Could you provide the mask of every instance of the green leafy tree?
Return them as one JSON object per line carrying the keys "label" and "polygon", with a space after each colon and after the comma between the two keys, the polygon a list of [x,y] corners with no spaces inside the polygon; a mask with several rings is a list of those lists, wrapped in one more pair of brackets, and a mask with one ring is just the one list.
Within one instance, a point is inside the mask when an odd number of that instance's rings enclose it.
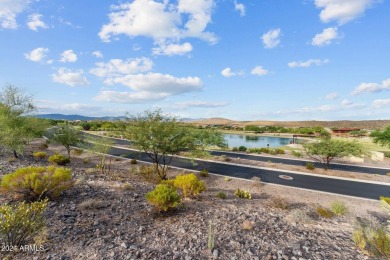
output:
{"label": "green leafy tree", "polygon": [[62,145],[66,148],[69,159],[70,157],[70,153],[72,146],[76,146],[82,143],[83,139],[80,131],[76,129],[72,126],[68,124],[64,124],[58,126],[54,128],[49,136],[49,139],[54,142],[58,144]]}
{"label": "green leafy tree", "polygon": [[154,164],[155,171],[162,180],[167,179],[167,170],[174,156],[178,154],[182,150],[194,148],[194,139],[191,135],[191,131],[186,127],[181,124],[173,117],[163,115],[161,110],[157,110],[153,111],[147,111],[137,117],[130,120],[130,125],[127,130],[127,134],[129,139],[133,140],[136,146],[150,157]]}
{"label": "green leafy tree", "polygon": [[348,156],[357,156],[359,157],[365,154],[365,150],[362,144],[355,141],[348,141],[332,139],[323,139],[319,142],[313,142],[307,143],[303,145],[304,150],[309,157],[314,160],[324,165],[325,169],[329,169],[330,162],[335,158],[338,158]]}
{"label": "green leafy tree", "polygon": [[377,130],[373,131],[370,136],[374,138],[373,141],[376,143],[378,143],[383,146],[388,146],[390,149],[390,125],[389,124],[383,131]]}
{"label": "green leafy tree", "polygon": [[32,97],[25,94],[23,90],[12,85],[8,85],[0,91],[0,145],[7,149],[12,151],[16,159],[19,154],[23,154],[26,146],[34,138],[42,136],[48,125],[46,121],[41,119],[35,118],[31,116],[36,110],[32,100]]}
{"label": "green leafy tree", "polygon": [[367,131],[365,130],[356,130],[349,132],[349,135],[357,137],[361,137],[367,134]]}
{"label": "green leafy tree", "polygon": [[206,147],[215,146],[222,148],[226,148],[227,147],[227,143],[222,133],[214,129],[193,129],[191,135],[193,138],[193,144],[195,148],[200,149],[203,151]]}

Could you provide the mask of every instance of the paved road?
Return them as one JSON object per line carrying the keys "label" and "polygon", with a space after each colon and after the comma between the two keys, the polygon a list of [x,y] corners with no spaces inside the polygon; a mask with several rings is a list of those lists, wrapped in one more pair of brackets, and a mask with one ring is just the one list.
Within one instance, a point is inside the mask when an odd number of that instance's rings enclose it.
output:
{"label": "paved road", "polygon": [[[206,169],[211,173],[232,177],[236,177],[250,179],[255,176],[261,177],[262,182],[278,184],[288,186],[320,191],[346,195],[371,199],[379,199],[380,196],[385,196],[390,197],[390,186],[352,181],[297,174],[287,173],[281,172],[277,170],[272,170],[260,169],[247,166],[232,165],[223,163],[194,160],[195,164],[194,164],[188,159],[176,158],[172,161],[171,166],[194,170],[199,170]],[[150,158],[145,153],[128,150],[127,149],[114,147],[110,150],[109,154],[126,158],[134,158],[142,161],[151,162]],[[279,177],[279,175],[287,175],[293,177],[293,180],[286,180]]]}
{"label": "paved road", "polygon": [[[225,155],[232,158],[238,158],[252,160],[257,161],[277,163],[281,163],[290,165],[301,166],[306,166],[307,160],[296,160],[292,159],[271,157],[258,155],[240,154],[232,152],[220,151],[210,151],[211,155],[218,156]],[[331,164],[330,168],[334,170],[350,171],[352,172],[374,174],[385,175],[390,172],[390,168],[378,168],[364,167],[356,165]],[[127,140],[117,139],[112,139],[119,145],[130,145],[131,141]],[[315,162],[313,162],[316,168],[324,168],[322,164]]]}

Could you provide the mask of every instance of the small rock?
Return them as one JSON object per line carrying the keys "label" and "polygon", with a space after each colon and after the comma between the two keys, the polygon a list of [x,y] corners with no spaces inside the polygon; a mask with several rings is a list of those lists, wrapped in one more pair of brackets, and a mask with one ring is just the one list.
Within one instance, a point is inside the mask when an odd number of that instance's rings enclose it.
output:
{"label": "small rock", "polygon": [[214,249],[213,252],[213,259],[217,259],[219,255],[219,253],[218,249]]}
{"label": "small rock", "polygon": [[126,249],[128,248],[128,244],[125,242],[123,242],[119,245],[122,247]]}

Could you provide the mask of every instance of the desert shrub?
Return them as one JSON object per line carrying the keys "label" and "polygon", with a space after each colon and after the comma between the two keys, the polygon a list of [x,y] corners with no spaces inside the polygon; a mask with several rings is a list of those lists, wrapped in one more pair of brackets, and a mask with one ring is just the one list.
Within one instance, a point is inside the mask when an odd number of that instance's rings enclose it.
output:
{"label": "desert shrub", "polygon": [[333,213],[338,216],[345,215],[348,211],[348,209],[344,202],[338,201],[334,201],[331,205],[331,207],[330,208]]}
{"label": "desert shrub", "polygon": [[77,148],[76,148],[71,151],[74,156],[79,156],[83,154],[84,150]]}
{"label": "desert shrub", "polygon": [[43,143],[39,145],[38,148],[39,150],[43,151],[48,149],[48,143]]}
{"label": "desert shrub", "polygon": [[281,209],[285,210],[289,208],[290,206],[290,202],[284,198],[280,197],[275,197],[271,199],[270,206]]}
{"label": "desert shrub", "polygon": [[82,162],[85,164],[87,164],[91,163],[91,159],[87,158],[84,158]]}
{"label": "desert shrub", "polygon": [[390,172],[385,175],[388,176],[389,176],[390,178]]}
{"label": "desert shrub", "polygon": [[275,150],[276,154],[285,154],[285,151],[283,149],[279,148],[278,148]]}
{"label": "desert shrub", "polygon": [[316,208],[316,212],[319,217],[327,218],[331,218],[334,217],[334,213],[330,210],[326,208],[320,206]]}
{"label": "desert shrub", "polygon": [[234,147],[233,146],[232,151],[236,152],[239,151],[238,147]]}
{"label": "desert shrub", "polygon": [[361,220],[356,223],[352,238],[358,248],[372,255],[377,256],[383,256],[389,258],[390,256],[390,235],[386,231],[385,226],[365,220]]}
{"label": "desert shrub", "polygon": [[60,154],[55,154],[51,156],[50,156],[48,160],[50,163],[55,164],[61,166],[66,165],[70,163],[70,161],[69,157],[64,156]]}
{"label": "desert shrub", "polygon": [[144,180],[148,182],[157,184],[159,183],[161,179],[159,178],[157,174],[155,174],[155,168],[151,166],[141,165],[138,170],[139,175],[144,178]]}
{"label": "desert shrub", "polygon": [[28,244],[33,244],[35,240],[45,228],[45,212],[47,204],[47,200],[42,200],[44,201],[30,203],[20,202],[14,205],[9,205],[5,204],[0,207],[0,240],[3,245],[14,246],[19,247]]}
{"label": "desert shrub", "polygon": [[269,152],[269,154],[274,155],[276,155],[276,150],[270,149]]}
{"label": "desert shrub", "polygon": [[208,170],[204,169],[201,171],[200,172],[200,176],[203,177],[208,177],[209,175]]}
{"label": "desert shrub", "polygon": [[315,166],[314,163],[310,162],[307,162],[305,165],[306,169],[311,170],[315,170]]}
{"label": "desert shrub", "polygon": [[386,202],[386,203],[390,204],[390,197],[388,197],[380,196],[379,200],[382,201]]}
{"label": "desert shrub", "polygon": [[386,151],[385,153],[384,151],[384,156],[388,158],[390,158],[390,151]]}
{"label": "desert shrub", "polygon": [[226,177],[223,179],[227,182],[228,182],[232,179],[230,177]]}
{"label": "desert shrub", "polygon": [[229,156],[224,155],[222,155],[220,156],[223,161],[228,162],[232,160],[228,157]]}
{"label": "desert shrub", "polygon": [[295,209],[290,212],[290,213],[287,217],[290,221],[299,223],[303,224],[307,224],[312,222],[312,220],[308,214],[303,210],[299,209]]}
{"label": "desert shrub", "polygon": [[227,197],[226,193],[222,192],[218,192],[216,195],[216,197],[220,198],[221,199],[226,199]]}
{"label": "desert shrub", "polygon": [[52,199],[58,197],[61,193],[63,191],[72,187],[74,183],[72,177],[70,169],[63,168],[59,168],[52,166],[47,167],[32,167],[18,168],[15,172],[3,176],[1,183],[1,191],[21,197],[25,200],[30,201],[46,198]]}
{"label": "desert shrub", "polygon": [[258,149],[256,148],[249,148],[247,151],[247,152],[252,153],[256,153]]}
{"label": "desert shrub", "polygon": [[33,153],[33,157],[38,160],[44,159],[46,156],[47,155],[46,152],[40,151],[35,152]]}
{"label": "desert shrub", "polygon": [[292,152],[292,156],[293,154],[294,156],[299,158],[303,156],[303,154],[301,152],[293,150]]}
{"label": "desert shrub", "polygon": [[195,196],[199,194],[206,189],[205,183],[204,182],[199,180],[194,174],[190,173],[191,174],[180,175],[176,176],[175,180],[174,181],[174,186],[182,191],[184,197],[188,197]]}
{"label": "desert shrub", "polygon": [[239,146],[238,149],[239,151],[244,152],[247,150],[247,147],[243,146]]}
{"label": "desert shrub", "polygon": [[249,191],[239,190],[241,189],[236,189],[234,194],[236,194],[234,195],[238,198],[251,199],[252,197],[250,192]]}
{"label": "desert shrub", "polygon": [[168,185],[166,186],[174,187],[175,189],[174,183],[175,179],[169,179],[165,180],[161,180],[160,183],[161,184]]}
{"label": "desert shrub", "polygon": [[121,190],[126,191],[134,189],[133,188],[131,184],[127,183],[126,183],[120,186],[120,188]]}
{"label": "desert shrub", "polygon": [[131,159],[130,162],[130,164],[137,164],[137,160],[135,159]]}
{"label": "desert shrub", "polygon": [[263,153],[269,154],[267,153],[269,153],[269,149],[267,148],[260,148],[260,152]]}
{"label": "desert shrub", "polygon": [[7,158],[7,160],[8,163],[12,163],[16,162],[17,159],[14,157],[11,157]]}
{"label": "desert shrub", "polygon": [[162,184],[158,184],[154,190],[146,194],[146,198],[149,204],[153,205],[156,209],[158,212],[167,211],[175,208],[180,204],[181,200],[181,199],[177,192],[175,188]]}
{"label": "desert shrub", "polygon": [[260,187],[261,185],[261,178],[257,176],[253,176],[251,179],[254,183],[254,185]]}
{"label": "desert shrub", "polygon": [[78,205],[78,208],[81,210],[93,210],[106,208],[108,205],[103,200],[97,199],[93,198],[95,199],[88,199],[82,202]]}

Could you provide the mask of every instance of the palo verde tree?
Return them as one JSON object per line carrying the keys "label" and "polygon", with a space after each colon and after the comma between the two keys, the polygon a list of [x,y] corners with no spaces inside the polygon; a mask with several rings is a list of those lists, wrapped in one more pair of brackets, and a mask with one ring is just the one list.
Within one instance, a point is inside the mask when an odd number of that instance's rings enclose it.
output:
{"label": "palo verde tree", "polygon": [[365,150],[362,144],[361,144],[356,141],[349,141],[325,138],[318,142],[312,142],[304,144],[303,145],[304,150],[309,157],[314,160],[324,165],[325,169],[329,169],[330,163],[333,159],[348,156],[355,156],[359,157],[365,155]]}
{"label": "palo verde tree", "polygon": [[70,157],[70,153],[72,146],[76,146],[82,143],[83,139],[80,131],[76,129],[72,126],[68,124],[62,124],[60,125],[55,127],[50,131],[49,138],[52,141],[58,144],[62,145],[66,148],[69,159]]}
{"label": "palo verde tree", "polygon": [[22,89],[12,85],[6,85],[0,92],[0,144],[2,147],[12,151],[16,159],[19,154],[23,154],[26,145],[34,138],[42,136],[48,125],[47,121],[32,117],[33,113],[37,110],[33,102],[32,97],[27,95]]}
{"label": "palo verde tree", "polygon": [[383,130],[384,131],[377,130],[373,131],[369,136],[375,138],[372,140],[376,143],[378,143],[383,146],[388,146],[390,149],[390,125]]}
{"label": "palo verde tree", "polygon": [[174,117],[163,115],[161,110],[156,110],[154,111],[146,111],[142,114],[129,120],[130,126],[128,127],[127,134],[129,139],[133,140],[136,146],[150,157],[154,164],[155,171],[162,180],[167,179],[167,170],[174,156],[178,154],[180,151],[193,148],[193,140],[191,136],[191,131],[176,120]]}
{"label": "palo verde tree", "polygon": [[193,139],[193,146],[197,149],[199,149],[203,151],[206,147],[215,146],[222,148],[226,148],[227,147],[227,143],[222,133],[214,129],[193,129],[191,135]]}

